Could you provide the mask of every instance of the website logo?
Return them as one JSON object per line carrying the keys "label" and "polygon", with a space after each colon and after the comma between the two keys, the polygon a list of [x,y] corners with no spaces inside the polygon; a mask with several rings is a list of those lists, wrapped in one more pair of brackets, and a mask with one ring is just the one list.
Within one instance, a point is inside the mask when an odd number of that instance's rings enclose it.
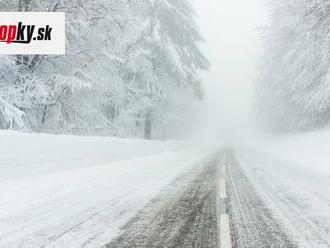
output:
{"label": "website logo", "polygon": [[57,12],[0,12],[0,54],[65,54],[65,14]]}

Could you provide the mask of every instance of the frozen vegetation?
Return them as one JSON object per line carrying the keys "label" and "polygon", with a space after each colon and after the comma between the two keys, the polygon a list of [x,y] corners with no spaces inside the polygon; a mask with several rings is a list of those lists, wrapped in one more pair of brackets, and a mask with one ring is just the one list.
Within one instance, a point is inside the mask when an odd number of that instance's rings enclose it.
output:
{"label": "frozen vegetation", "polygon": [[203,40],[196,25],[196,16],[190,0],[132,0],[128,1],[118,0],[57,1],[19,0],[0,0],[0,11],[58,11],[66,13],[66,56],[21,55],[15,56],[0,56],[0,128],[56,133],[70,133],[82,135],[105,135],[125,137],[138,137],[163,139],[173,135],[171,127],[178,125],[184,125],[182,116],[189,118],[191,113],[187,109],[194,109],[195,99],[202,99],[203,93],[199,72],[208,69],[209,63],[197,46]]}
{"label": "frozen vegetation", "polygon": [[267,0],[271,22],[264,33],[264,55],[260,61],[260,71],[256,92],[256,104],[260,120],[268,130],[277,132],[311,130],[329,125],[330,114],[330,82],[330,49],[329,45],[330,29],[330,5],[328,1],[324,0],[311,1],[305,0]]}

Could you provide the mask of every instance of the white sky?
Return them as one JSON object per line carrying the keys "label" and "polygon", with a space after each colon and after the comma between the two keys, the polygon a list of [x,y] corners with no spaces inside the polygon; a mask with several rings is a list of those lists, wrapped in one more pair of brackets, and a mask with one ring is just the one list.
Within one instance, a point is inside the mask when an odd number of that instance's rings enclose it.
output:
{"label": "white sky", "polygon": [[[261,33],[260,28],[264,27],[266,23],[265,19],[264,0],[195,0],[196,10],[199,17],[199,24],[206,43],[202,45],[202,48],[210,60],[212,67],[210,71],[203,74],[204,86],[206,89],[206,97],[208,130],[213,129],[212,133],[217,130],[227,133],[237,133],[237,130],[242,130],[241,126],[249,125],[251,123],[253,95],[253,82],[257,75],[256,64],[257,59],[260,55],[261,49]],[[213,127],[208,126],[213,122]]]}

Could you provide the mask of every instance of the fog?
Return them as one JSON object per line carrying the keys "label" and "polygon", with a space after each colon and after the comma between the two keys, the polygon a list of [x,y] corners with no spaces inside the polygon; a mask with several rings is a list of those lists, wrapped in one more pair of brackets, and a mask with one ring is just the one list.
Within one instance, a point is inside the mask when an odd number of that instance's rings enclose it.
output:
{"label": "fog", "polygon": [[240,0],[233,1],[215,0],[196,0],[195,2],[201,30],[206,42],[202,44],[202,48],[209,59],[211,63],[211,71],[203,73],[203,81],[205,90],[204,121],[204,132],[209,136],[219,138],[228,138],[239,137],[255,131],[255,123],[253,111],[253,104],[254,82],[257,76],[257,62],[262,50],[261,43],[262,34],[261,29],[266,25],[265,8],[264,2],[257,0],[248,1]]}

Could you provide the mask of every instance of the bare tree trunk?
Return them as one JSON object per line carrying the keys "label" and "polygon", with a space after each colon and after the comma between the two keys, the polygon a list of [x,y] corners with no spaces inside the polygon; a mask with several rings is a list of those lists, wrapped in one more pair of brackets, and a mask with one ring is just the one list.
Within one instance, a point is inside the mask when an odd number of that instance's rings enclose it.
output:
{"label": "bare tree trunk", "polygon": [[152,114],[150,110],[148,109],[147,108],[145,115],[145,124],[144,135],[144,139],[150,140],[151,139],[152,125]]}
{"label": "bare tree trunk", "polygon": [[42,117],[42,125],[44,125],[46,121],[46,115],[48,107],[47,105],[45,106],[44,107]]}

